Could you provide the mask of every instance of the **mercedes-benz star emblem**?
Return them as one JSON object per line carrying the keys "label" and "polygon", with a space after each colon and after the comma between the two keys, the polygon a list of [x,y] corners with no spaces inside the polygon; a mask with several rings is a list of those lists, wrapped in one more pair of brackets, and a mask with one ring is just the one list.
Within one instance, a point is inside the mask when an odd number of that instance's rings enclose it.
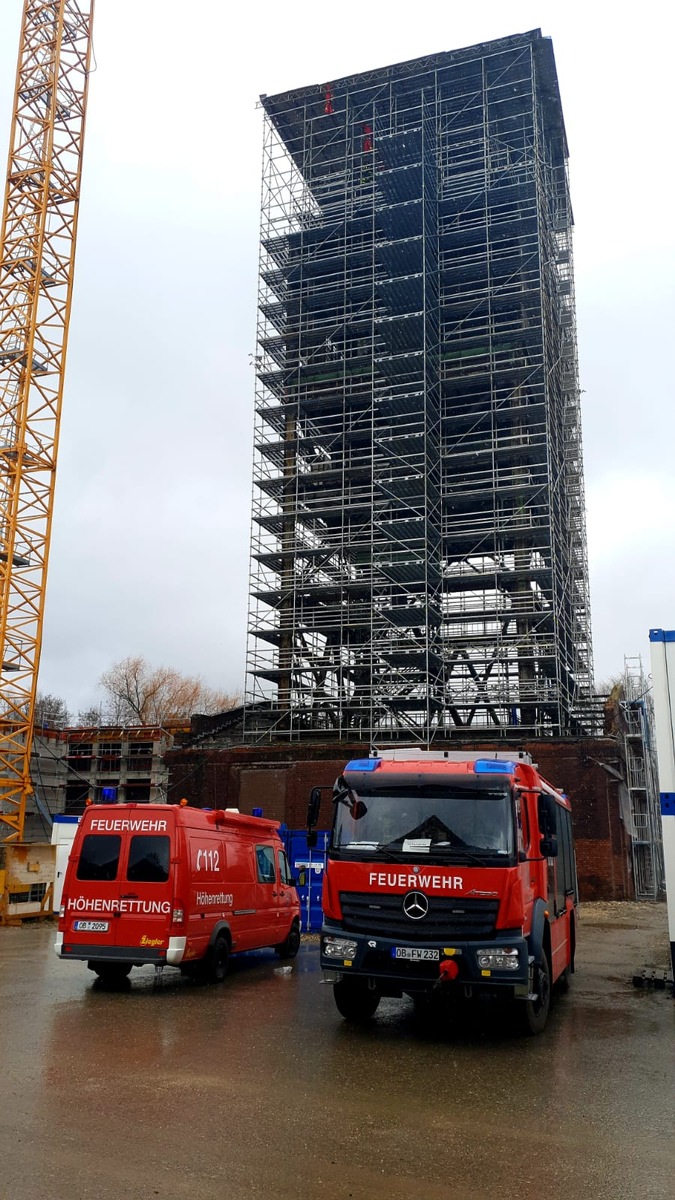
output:
{"label": "mercedes-benz star emblem", "polygon": [[427,897],[422,892],[416,891],[411,891],[405,895],[403,902],[403,910],[406,916],[413,920],[419,920],[428,914],[429,904]]}

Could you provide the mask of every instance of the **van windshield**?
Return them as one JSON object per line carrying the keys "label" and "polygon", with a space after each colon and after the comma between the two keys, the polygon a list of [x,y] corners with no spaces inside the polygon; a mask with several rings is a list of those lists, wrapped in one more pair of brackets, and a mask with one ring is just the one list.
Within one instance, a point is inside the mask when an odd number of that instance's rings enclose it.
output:
{"label": "van windshield", "polygon": [[115,881],[117,874],[121,843],[121,838],[115,835],[89,834],[84,837],[77,869],[77,879],[87,881]]}
{"label": "van windshield", "polygon": [[143,836],[139,835],[131,838],[127,871],[127,880],[134,882],[166,882],[169,876],[170,840],[168,836]]}

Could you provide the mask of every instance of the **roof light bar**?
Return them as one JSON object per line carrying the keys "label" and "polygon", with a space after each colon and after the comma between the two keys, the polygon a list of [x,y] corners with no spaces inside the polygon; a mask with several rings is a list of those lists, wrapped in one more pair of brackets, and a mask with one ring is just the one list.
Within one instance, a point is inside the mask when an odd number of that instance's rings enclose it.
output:
{"label": "roof light bar", "polygon": [[508,761],[490,760],[477,760],[474,764],[474,770],[476,774],[514,774],[516,768],[516,764]]}

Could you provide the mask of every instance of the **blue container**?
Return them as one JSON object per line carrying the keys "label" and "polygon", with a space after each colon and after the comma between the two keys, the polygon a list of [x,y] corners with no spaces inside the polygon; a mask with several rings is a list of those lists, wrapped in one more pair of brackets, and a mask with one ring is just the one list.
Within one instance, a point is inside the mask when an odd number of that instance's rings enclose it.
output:
{"label": "blue container", "polygon": [[280,830],[293,876],[299,880],[297,888],[301,906],[301,931],[306,932],[319,932],[322,921],[322,911],[321,907],[323,876],[325,870],[329,831],[317,831],[317,847],[308,849],[306,831],[293,831],[282,826]]}

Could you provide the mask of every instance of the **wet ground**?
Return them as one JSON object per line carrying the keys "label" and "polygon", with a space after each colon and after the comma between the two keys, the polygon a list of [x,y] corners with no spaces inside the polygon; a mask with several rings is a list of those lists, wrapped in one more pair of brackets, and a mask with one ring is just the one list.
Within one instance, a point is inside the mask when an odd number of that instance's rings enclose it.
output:
{"label": "wet ground", "polygon": [[666,916],[663,905],[586,906],[572,991],[558,1000],[544,1036],[522,1041],[485,1020],[431,1025],[406,1002],[384,1001],[368,1029],[348,1028],[334,1009],[331,988],[319,984],[316,941],[305,944],[290,973],[268,952],[238,960],[221,987],[197,987],[169,970],[158,988],[149,968],[133,970],[128,992],[103,992],[83,963],[60,963],[52,953],[53,925],[0,930],[0,1200],[117,1200],[121,1197],[208,1200],[268,1197],[272,1200],[493,1200],[518,1196],[518,1200],[664,1200],[674,1195],[675,1005],[665,992],[635,991],[629,980],[645,964],[667,964]]}

